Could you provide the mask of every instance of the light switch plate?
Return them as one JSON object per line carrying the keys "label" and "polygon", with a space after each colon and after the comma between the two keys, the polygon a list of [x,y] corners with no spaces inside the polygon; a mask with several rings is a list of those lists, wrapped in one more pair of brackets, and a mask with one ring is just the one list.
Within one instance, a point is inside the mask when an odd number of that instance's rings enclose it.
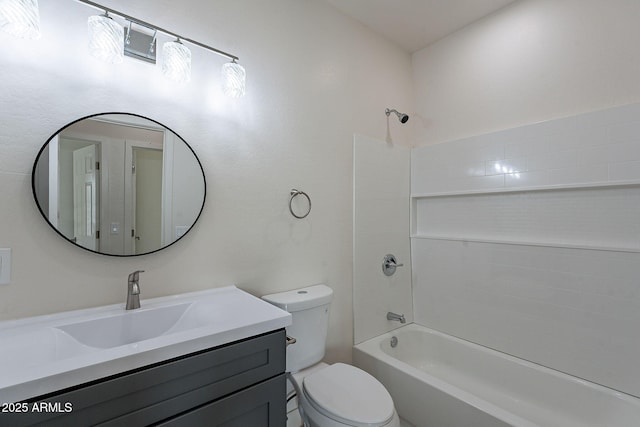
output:
{"label": "light switch plate", "polygon": [[118,222],[114,222],[110,224],[110,234],[115,235],[119,234],[120,230],[120,223]]}
{"label": "light switch plate", "polygon": [[7,285],[10,283],[11,273],[11,248],[0,248],[0,285]]}

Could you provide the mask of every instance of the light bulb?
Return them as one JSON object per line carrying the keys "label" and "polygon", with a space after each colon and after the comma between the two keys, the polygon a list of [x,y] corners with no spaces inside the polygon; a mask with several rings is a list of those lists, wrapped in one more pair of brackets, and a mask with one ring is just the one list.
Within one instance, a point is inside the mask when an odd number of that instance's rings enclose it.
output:
{"label": "light bulb", "polygon": [[38,39],[41,37],[40,28],[39,9],[37,0],[0,0],[0,28],[5,32],[18,37],[28,39]]}
{"label": "light bulb", "polygon": [[162,71],[165,77],[172,81],[180,83],[185,83],[190,80],[191,72],[191,51],[178,40],[164,43],[162,51],[163,62],[162,65]]}
{"label": "light bulb", "polygon": [[88,19],[89,49],[91,55],[103,61],[110,63],[122,63],[124,55],[124,27],[106,15],[102,15],[90,16]]}
{"label": "light bulb", "polygon": [[223,93],[229,97],[238,98],[244,96],[246,83],[246,73],[244,68],[233,60],[232,62],[223,64],[222,68],[223,84]]}

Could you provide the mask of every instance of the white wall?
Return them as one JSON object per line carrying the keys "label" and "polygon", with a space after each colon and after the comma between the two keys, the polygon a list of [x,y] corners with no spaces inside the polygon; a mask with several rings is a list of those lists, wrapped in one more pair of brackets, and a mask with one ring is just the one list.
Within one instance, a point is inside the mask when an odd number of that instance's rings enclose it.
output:
{"label": "white wall", "polygon": [[[410,242],[408,237],[409,227],[410,149],[361,135],[354,135],[354,240],[353,269],[354,303],[354,340],[356,344],[401,326],[399,322],[386,320],[386,315],[389,311],[404,315],[408,323],[413,321]],[[404,264],[391,276],[386,276],[382,270],[382,261],[386,254],[395,254],[398,263]],[[402,126],[399,121],[393,120],[390,124],[390,135]]]}
{"label": "white wall", "polygon": [[[352,141],[354,131],[384,139],[386,131],[385,107],[409,105],[411,98],[410,56],[338,13],[322,0],[248,0],[229,2],[103,0],[103,4],[237,55],[247,70],[247,96],[239,100],[224,99],[219,88],[219,68],[226,60],[194,47],[192,82],[185,86],[167,84],[155,67],[128,59],[118,67],[98,63],[86,54],[86,17],[95,12],[74,0],[40,1],[43,36],[39,41],[23,41],[1,34],[0,89],[2,93],[0,147],[0,247],[13,247],[12,284],[0,287],[0,318],[8,319],[124,301],[127,273],[139,268],[146,270],[141,280],[142,298],[233,284],[259,295],[324,282],[336,291],[332,308],[328,358],[349,360],[352,342]],[[107,111],[135,112],[163,123],[184,138],[201,158],[207,179],[207,201],[202,217],[190,234],[167,250],[147,256],[121,259],[95,255],[64,242],[41,218],[32,199],[30,184],[32,163],[41,145],[62,126],[84,115]],[[289,190],[296,187],[309,193],[314,207],[307,220],[295,220],[288,212]],[[398,142],[408,144],[407,135],[398,134]]]}
{"label": "white wall", "polygon": [[640,2],[633,0],[520,0],[490,16],[415,53],[413,57],[416,102],[415,127],[417,144],[436,143],[605,108],[640,101],[640,52],[636,46],[640,36],[638,21]]}

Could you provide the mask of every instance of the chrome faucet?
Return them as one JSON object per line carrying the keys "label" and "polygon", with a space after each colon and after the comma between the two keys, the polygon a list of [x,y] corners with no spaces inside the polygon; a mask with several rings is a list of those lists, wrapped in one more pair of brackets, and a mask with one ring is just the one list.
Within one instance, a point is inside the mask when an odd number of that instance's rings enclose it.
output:
{"label": "chrome faucet", "polygon": [[138,270],[128,275],[128,289],[126,305],[125,310],[131,310],[140,308],[140,302],[139,297],[140,293],[139,280],[139,273],[145,272],[143,270]]}
{"label": "chrome faucet", "polygon": [[404,315],[400,315],[392,312],[388,312],[387,315],[387,320],[394,321],[398,321],[403,324],[406,323],[406,320]]}

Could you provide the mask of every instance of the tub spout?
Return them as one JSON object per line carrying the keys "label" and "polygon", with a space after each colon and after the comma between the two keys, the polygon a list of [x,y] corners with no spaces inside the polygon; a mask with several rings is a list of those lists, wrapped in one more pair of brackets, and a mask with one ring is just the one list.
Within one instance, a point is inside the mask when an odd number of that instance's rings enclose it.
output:
{"label": "tub spout", "polygon": [[403,324],[407,322],[406,321],[404,314],[400,315],[392,312],[388,312],[387,315],[387,320],[394,321],[398,321]]}

